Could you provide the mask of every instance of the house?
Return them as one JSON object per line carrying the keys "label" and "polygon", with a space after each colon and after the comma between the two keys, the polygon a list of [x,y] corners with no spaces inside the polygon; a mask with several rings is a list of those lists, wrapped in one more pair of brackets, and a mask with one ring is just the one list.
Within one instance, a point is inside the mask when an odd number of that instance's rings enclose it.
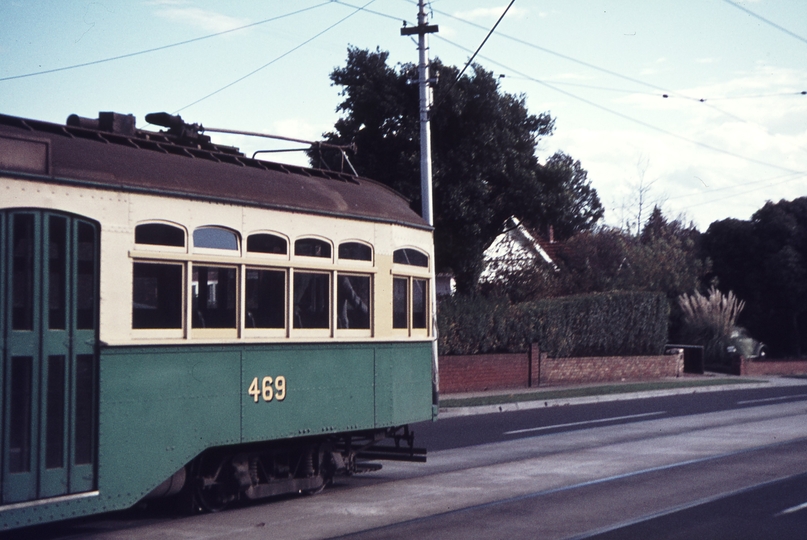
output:
{"label": "house", "polygon": [[505,231],[498,235],[484,253],[485,268],[481,274],[480,281],[484,283],[497,281],[506,273],[534,268],[536,264],[548,264],[556,272],[560,270],[550,255],[556,245],[553,240],[553,236],[551,227],[549,242],[545,242],[546,250],[542,245],[537,236],[526,227],[515,217],[510,217],[505,225]]}

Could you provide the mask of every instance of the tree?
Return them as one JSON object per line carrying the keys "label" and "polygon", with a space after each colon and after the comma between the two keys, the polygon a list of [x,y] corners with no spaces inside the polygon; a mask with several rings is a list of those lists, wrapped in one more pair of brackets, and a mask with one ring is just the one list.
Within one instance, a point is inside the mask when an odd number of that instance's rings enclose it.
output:
{"label": "tree", "polygon": [[686,225],[679,219],[668,221],[656,206],[638,237],[625,230],[605,227],[576,234],[557,248],[554,260],[560,270],[556,272],[547,265],[540,264],[533,268],[523,269],[508,274],[497,283],[488,285],[489,292],[507,295],[514,302],[557,296],[617,291],[640,291],[664,293],[671,305],[671,337],[678,338],[682,329],[680,309],[676,300],[681,294],[696,291],[709,271],[709,262],[703,259],[700,250],[700,234],[693,224]]}
{"label": "tree", "polygon": [[775,356],[801,356],[807,346],[807,196],[792,201],[768,202],[747,221],[729,219],[712,223],[704,236],[703,251],[714,261],[712,278],[717,280],[720,290],[732,290],[748,304],[740,320],[753,336],[765,342]]}
{"label": "tree", "polygon": [[[471,75],[464,75],[452,86],[460,71],[435,59],[431,65],[432,76],[439,81],[434,87],[436,107],[432,113],[433,170],[436,266],[438,270],[453,269],[460,292],[473,291],[483,267],[482,257],[484,250],[500,232],[508,217],[517,216],[528,225],[546,228],[551,224],[567,234],[592,227],[603,215],[602,207],[580,164],[567,156],[559,156],[550,167],[542,167],[535,154],[538,139],[552,133],[554,121],[547,113],[532,115],[526,110],[524,97],[501,92],[493,74],[474,64]],[[345,67],[335,69],[331,74],[333,84],[342,87],[343,100],[336,109],[344,114],[325,137],[328,142],[343,144],[355,143],[359,148],[352,162],[359,173],[389,185],[410,199],[415,210],[420,211],[419,126],[416,65],[406,64],[394,68],[387,65],[388,53],[379,50],[369,51],[350,47]],[[336,165],[340,157],[333,152],[312,150],[309,154],[313,164]]]}

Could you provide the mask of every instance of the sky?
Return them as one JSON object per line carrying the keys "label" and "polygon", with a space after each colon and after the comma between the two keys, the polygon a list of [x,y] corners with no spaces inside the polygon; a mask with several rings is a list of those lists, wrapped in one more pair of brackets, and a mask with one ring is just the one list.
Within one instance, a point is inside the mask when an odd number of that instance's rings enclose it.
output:
{"label": "sky", "polygon": [[[682,218],[704,232],[713,221],[731,218],[747,220],[767,202],[807,196],[807,19],[807,2],[802,0],[515,0],[474,61],[499,77],[501,91],[523,96],[530,113],[549,112],[556,121],[554,135],[540,141],[537,154],[541,162],[560,150],[580,161],[606,210],[604,224],[623,227],[644,219],[657,204],[668,218]],[[146,113],[165,111],[210,128],[238,129],[317,141],[339,118],[340,89],[328,79],[332,70],[345,64],[348,46],[389,51],[391,64],[417,62],[417,42],[400,34],[400,27],[417,21],[417,0],[99,0],[4,0],[0,5],[0,113],[61,123],[71,114],[94,118],[103,110],[136,115],[138,127],[147,127]],[[508,0],[434,0],[428,3],[429,23],[439,25],[439,32],[430,36],[430,56],[462,68],[508,6]],[[256,150],[301,147],[294,144],[211,133],[214,142],[237,146],[250,155]],[[274,160],[307,165],[301,152],[271,154]]]}

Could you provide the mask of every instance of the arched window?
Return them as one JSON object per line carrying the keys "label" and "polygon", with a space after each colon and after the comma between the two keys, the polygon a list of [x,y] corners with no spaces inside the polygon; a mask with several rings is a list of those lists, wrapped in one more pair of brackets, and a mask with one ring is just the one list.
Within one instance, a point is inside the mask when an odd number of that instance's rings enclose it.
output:
{"label": "arched window", "polygon": [[372,248],[368,245],[357,242],[344,242],[339,245],[338,255],[340,259],[367,261],[372,261]]}
{"label": "arched window", "polygon": [[313,238],[305,238],[296,241],[294,255],[299,256],[331,258],[331,245],[325,241]]}
{"label": "arched window", "polygon": [[250,235],[247,239],[247,252],[260,253],[283,254],[287,254],[288,250],[287,239],[273,234],[265,233],[257,233]]}
{"label": "arched window", "polygon": [[393,262],[397,264],[401,264],[422,267],[428,267],[429,262],[428,259],[428,255],[417,250],[409,248],[403,248],[394,251],[393,258]]}
{"label": "arched window", "polygon": [[238,237],[236,233],[228,229],[220,227],[207,226],[197,228],[193,234],[194,247],[199,248],[208,248],[228,250],[238,250]]}
{"label": "arched window", "polygon": [[141,244],[156,245],[178,247],[185,247],[185,231],[181,228],[176,226],[163,223],[147,223],[138,225],[135,227],[135,244]]}

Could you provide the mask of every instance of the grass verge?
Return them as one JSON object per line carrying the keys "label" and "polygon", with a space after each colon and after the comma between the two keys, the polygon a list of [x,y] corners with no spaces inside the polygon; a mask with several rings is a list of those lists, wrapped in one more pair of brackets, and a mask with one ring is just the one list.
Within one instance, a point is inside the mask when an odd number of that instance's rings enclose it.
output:
{"label": "grass verge", "polygon": [[763,380],[733,379],[709,379],[665,381],[614,384],[597,386],[560,389],[517,392],[506,394],[496,394],[463,398],[455,398],[441,399],[440,408],[465,407],[529,401],[534,401],[627,393],[657,390],[683,388],[694,388],[708,386],[718,386],[767,382]]}

